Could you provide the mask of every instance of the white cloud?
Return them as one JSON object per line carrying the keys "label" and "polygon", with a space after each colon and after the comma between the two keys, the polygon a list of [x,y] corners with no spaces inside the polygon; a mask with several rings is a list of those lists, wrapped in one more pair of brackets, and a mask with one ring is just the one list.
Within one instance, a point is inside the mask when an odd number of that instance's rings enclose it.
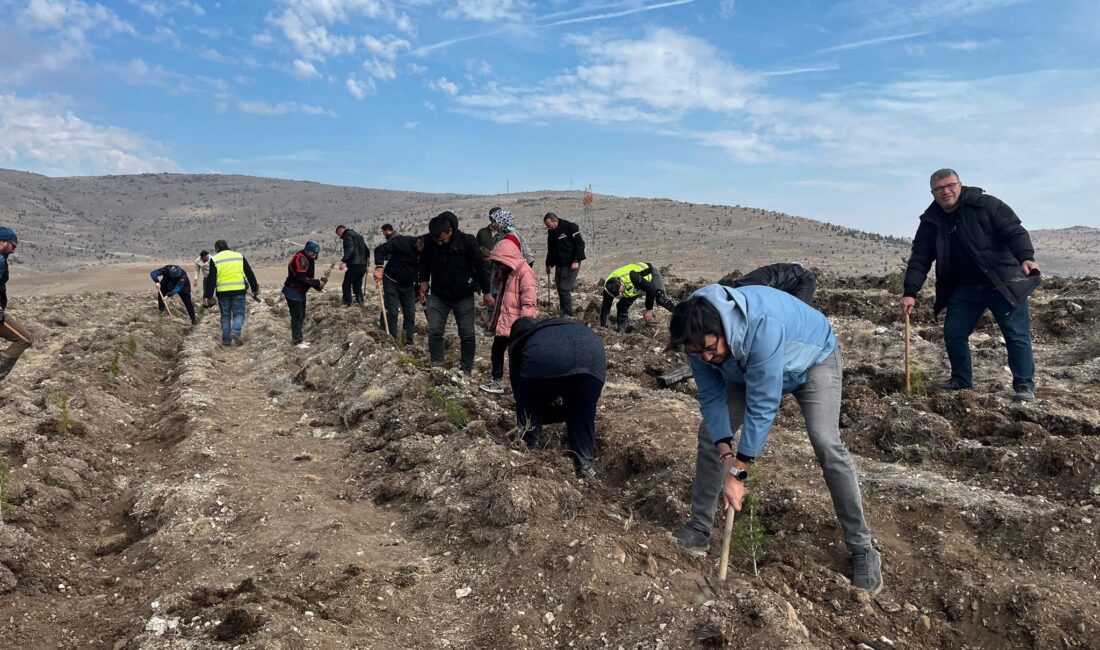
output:
{"label": "white cloud", "polygon": [[186,0],[178,0],[174,2],[160,2],[153,0],[127,0],[128,3],[139,8],[143,12],[154,18],[161,19],[171,13],[179,11],[187,11],[197,16],[204,16],[206,12],[203,7],[193,2]]}
{"label": "white cloud", "polygon": [[390,23],[403,31],[411,30],[411,22],[390,0],[279,0],[280,10],[267,15],[267,21],[286,38],[302,59],[322,62],[328,58],[341,56],[357,51],[359,39],[351,35],[338,33],[332,30],[348,25],[355,19],[365,19]]}
{"label": "white cloud", "polygon": [[[606,20],[630,15],[694,3],[697,0],[670,0],[670,1],[649,5],[640,6],[608,12],[558,20],[552,22],[546,23],[546,26],[556,26],[582,23]],[[608,8],[607,4],[599,8]]]}
{"label": "white cloud", "polygon": [[817,54],[845,51],[873,46],[916,38],[927,35],[931,32],[921,31],[879,37],[846,43],[817,50]]}
{"label": "white cloud", "polygon": [[454,96],[458,94],[459,90],[458,85],[448,80],[445,76],[442,76],[437,79],[429,82],[427,84],[429,88]]}
{"label": "white cloud", "polygon": [[0,163],[61,175],[78,174],[126,174],[180,170],[177,164],[163,154],[166,147],[129,130],[89,123],[69,110],[70,101],[63,97],[24,98],[11,94],[0,94]]}
{"label": "white cloud", "polygon": [[312,115],[323,115],[331,117],[336,117],[335,113],[321,107],[292,101],[286,102],[272,103],[259,100],[237,100],[237,107],[241,112],[264,116],[278,116],[297,113]]}
{"label": "white cloud", "polygon": [[358,99],[362,99],[369,94],[373,94],[376,89],[375,83],[372,78],[362,81],[353,76],[350,76],[346,79],[345,86],[350,93]]}
{"label": "white cloud", "polygon": [[735,7],[736,3],[735,0],[720,0],[719,5],[719,13],[721,17],[728,20],[728,19],[732,18],[735,12]]}
{"label": "white cloud", "polygon": [[301,80],[311,79],[320,77],[320,74],[312,63],[307,62],[297,58],[292,65],[291,72],[292,76]]}
{"label": "white cloud", "polygon": [[50,46],[42,50],[34,60],[27,61],[23,70],[9,71],[7,76],[18,77],[41,71],[67,70],[75,61],[92,60],[94,48],[89,37],[91,33],[99,37],[108,37],[118,34],[137,35],[136,30],[112,11],[98,4],[93,5],[77,0],[30,0],[18,16],[16,23],[29,33],[36,32],[47,32],[50,36]]}
{"label": "white cloud", "polygon": [[392,61],[403,51],[409,50],[411,46],[409,41],[391,35],[387,35],[381,38],[370,35],[366,35],[361,38],[361,42],[367,51],[381,58]]}
{"label": "white cloud", "polygon": [[457,0],[454,6],[445,10],[442,14],[444,18],[453,19],[463,19],[482,22],[511,21],[517,21],[528,8],[526,3],[515,0]]}
{"label": "white cloud", "polygon": [[405,128],[409,130],[413,130],[417,128],[419,124],[419,122],[415,121],[407,121],[409,122],[405,122]]}

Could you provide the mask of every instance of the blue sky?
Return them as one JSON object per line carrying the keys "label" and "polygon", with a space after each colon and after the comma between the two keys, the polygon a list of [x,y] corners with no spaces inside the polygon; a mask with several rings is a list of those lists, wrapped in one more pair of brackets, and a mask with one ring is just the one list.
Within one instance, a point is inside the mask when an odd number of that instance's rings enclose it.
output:
{"label": "blue sky", "polygon": [[1100,224],[1100,4],[1094,0],[859,0],[825,1],[683,0],[457,0],[281,0],[277,2],[141,0],[96,3],[83,0],[0,0],[0,166],[56,175],[165,171],[239,173],[381,188],[478,193],[581,187],[590,182],[598,193],[756,206],[891,234],[911,234],[929,197],[927,174],[944,165],[1012,205],[1030,228]]}

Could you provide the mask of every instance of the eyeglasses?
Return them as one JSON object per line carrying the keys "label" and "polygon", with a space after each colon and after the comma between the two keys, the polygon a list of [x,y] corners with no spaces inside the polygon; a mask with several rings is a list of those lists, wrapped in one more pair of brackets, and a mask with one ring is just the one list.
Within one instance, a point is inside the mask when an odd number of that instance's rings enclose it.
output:
{"label": "eyeglasses", "polygon": [[705,357],[709,355],[713,357],[718,351],[718,342],[717,340],[712,344],[699,349],[686,349],[687,355],[701,359],[705,361]]}
{"label": "eyeglasses", "polygon": [[955,182],[932,188],[931,191],[934,194],[943,194],[958,187],[961,184],[958,182]]}

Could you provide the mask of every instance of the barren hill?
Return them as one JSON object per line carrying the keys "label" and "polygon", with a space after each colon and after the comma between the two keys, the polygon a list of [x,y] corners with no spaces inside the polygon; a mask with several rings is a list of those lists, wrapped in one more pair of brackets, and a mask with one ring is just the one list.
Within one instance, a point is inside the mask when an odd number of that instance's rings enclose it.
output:
{"label": "barren hill", "polygon": [[[0,222],[17,227],[23,239],[17,261],[40,269],[133,262],[151,265],[191,261],[200,249],[210,249],[215,239],[226,239],[258,265],[281,265],[298,244],[312,238],[335,250],[334,226],[343,222],[375,240],[380,224],[389,221],[408,234],[423,232],[430,217],[447,208],[459,214],[464,229],[473,233],[485,223],[488,209],[496,204],[511,210],[537,249],[543,249],[541,216],[550,211],[580,223],[581,193],[549,191],[490,196],[422,193],[324,185],[318,183],[229,175],[150,174],[123,176],[57,178],[0,169]],[[811,266],[844,274],[880,274],[899,269],[908,253],[909,242],[758,208],[697,204],[662,199],[598,196],[593,211],[594,232],[585,232],[590,245],[589,278],[605,274],[620,264],[643,259],[672,269],[683,276],[719,276],[735,269],[745,270],[774,261],[799,260]],[[1053,274],[1100,274],[1100,231],[1089,228],[1034,232],[1042,264]]]}

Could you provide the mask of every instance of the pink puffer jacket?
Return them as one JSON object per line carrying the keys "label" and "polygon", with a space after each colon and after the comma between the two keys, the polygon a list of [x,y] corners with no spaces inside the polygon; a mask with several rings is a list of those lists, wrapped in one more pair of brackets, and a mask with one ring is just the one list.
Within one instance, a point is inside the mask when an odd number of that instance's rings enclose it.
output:
{"label": "pink puffer jacket", "polygon": [[537,285],[533,271],[521,254],[519,247],[513,239],[505,238],[496,244],[491,253],[490,260],[511,270],[505,277],[503,289],[498,289],[497,304],[494,315],[495,327],[494,331],[499,336],[509,336],[513,323],[521,317],[537,317]]}

